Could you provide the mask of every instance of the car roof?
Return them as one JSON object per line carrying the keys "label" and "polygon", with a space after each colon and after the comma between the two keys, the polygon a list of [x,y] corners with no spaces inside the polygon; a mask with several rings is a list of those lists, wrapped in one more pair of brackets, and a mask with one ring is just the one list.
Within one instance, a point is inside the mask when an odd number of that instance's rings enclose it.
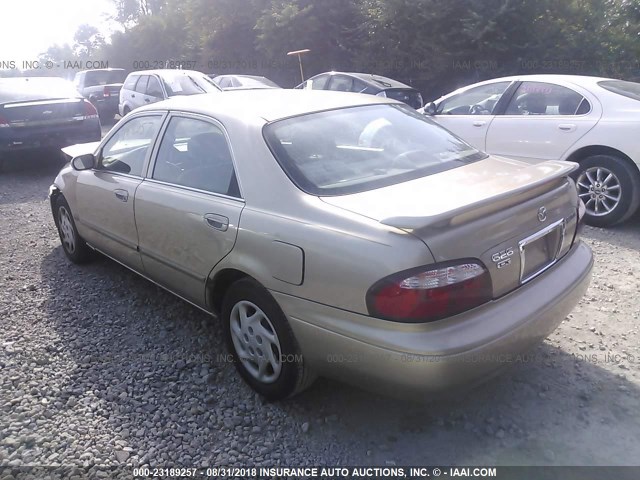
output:
{"label": "car roof", "polygon": [[398,101],[381,97],[344,92],[279,89],[240,90],[228,90],[221,92],[176,97],[136,109],[136,111],[151,111],[161,109],[176,110],[215,116],[231,116],[248,120],[261,120],[269,122],[299,115],[341,108],[380,104],[403,104]]}
{"label": "car roof", "polygon": [[95,72],[100,72],[121,71],[125,71],[125,69],[123,68],[114,67],[110,67],[108,68],[92,69],[82,70],[76,73]]}
{"label": "car roof", "polygon": [[615,80],[611,78],[579,75],[555,74],[533,74],[529,75],[518,75],[496,78],[477,83],[481,84],[491,83],[499,81],[521,81],[554,82],[561,82],[570,83],[583,86],[591,86],[596,84],[601,81],[608,80]]}
{"label": "car roof", "polygon": [[333,76],[337,74],[350,76],[358,79],[370,85],[382,90],[392,88],[399,88],[414,89],[414,88],[396,80],[384,76],[368,73],[348,72],[330,71],[318,75],[328,74]]}

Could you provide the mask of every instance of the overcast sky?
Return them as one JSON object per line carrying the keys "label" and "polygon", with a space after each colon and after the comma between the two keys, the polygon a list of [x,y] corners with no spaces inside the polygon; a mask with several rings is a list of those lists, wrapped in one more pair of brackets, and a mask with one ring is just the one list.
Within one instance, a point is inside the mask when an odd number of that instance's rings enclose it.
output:
{"label": "overcast sky", "polygon": [[108,16],[115,14],[112,0],[0,0],[0,8],[2,12],[2,18],[0,26],[0,62],[13,60],[17,62],[36,60],[39,54],[44,53],[51,44],[73,43],[73,37],[79,25],[87,23],[96,27],[108,35],[112,28],[108,21]]}

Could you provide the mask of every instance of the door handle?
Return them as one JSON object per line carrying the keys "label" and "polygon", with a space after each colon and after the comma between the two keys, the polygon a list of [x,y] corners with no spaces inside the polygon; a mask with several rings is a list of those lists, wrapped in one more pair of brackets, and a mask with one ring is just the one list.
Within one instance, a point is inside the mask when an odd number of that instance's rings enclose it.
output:
{"label": "door handle", "polygon": [[558,125],[558,127],[561,131],[572,132],[576,130],[576,125],[574,124],[562,124]]}
{"label": "door handle", "polygon": [[148,103],[151,101],[147,98],[145,98],[145,102]]}
{"label": "door handle", "polygon": [[473,122],[473,126],[477,127],[481,127],[485,125],[486,125],[486,121],[483,121],[477,120]]}
{"label": "door handle", "polygon": [[135,94],[131,94],[131,98],[135,98]]}
{"label": "door handle", "polygon": [[204,219],[208,226],[217,230],[223,231],[227,231],[229,226],[229,219],[224,216],[216,214],[210,214],[212,213],[204,215]]}
{"label": "door handle", "polygon": [[126,190],[118,189],[113,191],[116,197],[117,198],[123,202],[127,202],[128,200],[129,195],[127,191]]}

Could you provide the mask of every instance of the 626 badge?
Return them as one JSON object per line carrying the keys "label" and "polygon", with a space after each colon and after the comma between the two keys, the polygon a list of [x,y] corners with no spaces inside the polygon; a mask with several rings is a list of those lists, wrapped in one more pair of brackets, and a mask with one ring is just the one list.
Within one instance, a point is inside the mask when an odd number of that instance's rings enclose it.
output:
{"label": "626 badge", "polygon": [[497,269],[501,269],[511,264],[511,258],[514,253],[513,247],[506,248],[508,249],[497,252],[492,255],[492,260],[496,265]]}

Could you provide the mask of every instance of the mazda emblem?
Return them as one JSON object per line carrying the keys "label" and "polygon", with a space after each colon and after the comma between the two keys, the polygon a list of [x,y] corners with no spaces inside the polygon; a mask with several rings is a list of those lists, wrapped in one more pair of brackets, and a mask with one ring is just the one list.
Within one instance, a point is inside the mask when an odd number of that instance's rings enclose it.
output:
{"label": "mazda emblem", "polygon": [[547,217],[547,212],[546,207],[543,206],[539,208],[538,213],[538,218],[540,222],[542,222],[546,221]]}

